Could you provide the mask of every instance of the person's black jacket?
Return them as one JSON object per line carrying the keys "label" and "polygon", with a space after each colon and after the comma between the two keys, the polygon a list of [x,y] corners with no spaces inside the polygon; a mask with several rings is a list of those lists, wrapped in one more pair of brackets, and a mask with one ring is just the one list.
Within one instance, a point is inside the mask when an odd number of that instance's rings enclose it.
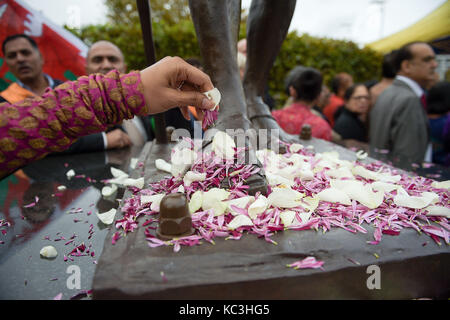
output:
{"label": "person's black jacket", "polygon": [[335,114],[336,119],[335,124],[333,130],[340,134],[343,139],[352,139],[357,140],[363,142],[368,142],[367,134],[367,130],[363,122],[358,118],[358,114],[349,111],[345,106],[340,109],[339,113]]}

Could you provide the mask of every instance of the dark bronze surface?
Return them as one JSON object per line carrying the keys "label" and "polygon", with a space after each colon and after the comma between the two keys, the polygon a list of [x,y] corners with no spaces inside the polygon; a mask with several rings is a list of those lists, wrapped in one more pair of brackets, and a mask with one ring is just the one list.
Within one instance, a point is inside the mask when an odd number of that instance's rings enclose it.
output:
{"label": "dark bronze surface", "polygon": [[[131,158],[137,158],[143,148],[131,148],[112,151],[60,156],[50,156],[27,166],[0,181],[0,219],[12,223],[10,227],[0,227],[0,292],[0,299],[52,299],[62,292],[62,300],[86,297],[85,291],[91,290],[96,263],[102,252],[106,235],[113,226],[101,223],[96,213],[102,213],[118,207],[119,203],[116,199],[122,199],[124,189],[120,187],[115,198],[107,199],[101,196],[101,190],[105,184],[101,180],[113,178],[109,168],[114,167],[128,172]],[[49,245],[54,246],[58,253],[56,258],[49,260],[40,257],[40,249]],[[90,250],[89,254],[64,260],[73,249],[83,243]],[[80,287],[68,287],[67,282],[77,266],[80,272]],[[72,168],[77,175],[69,180],[65,173]],[[66,186],[66,190],[60,191],[56,188],[61,185]],[[36,202],[36,195],[39,200],[34,206],[25,207]]]}
{"label": "dark bronze surface", "polygon": [[[251,234],[246,234],[239,240],[215,239],[215,246],[206,242],[198,246],[181,248],[179,252],[173,252],[173,246],[149,248],[142,227],[119,241],[111,246],[112,230],[106,238],[105,246],[95,274],[93,286],[94,298],[103,299],[119,298],[130,299],[405,299],[425,297],[436,298],[448,298],[450,285],[448,269],[450,265],[450,251],[447,245],[438,246],[427,236],[407,228],[397,237],[385,235],[379,245],[370,245],[366,242],[373,240],[373,228],[364,224],[368,234],[353,234],[341,229],[333,229],[325,234],[311,230],[278,232],[273,238],[279,245],[271,244]],[[145,178],[152,182],[161,180],[166,174],[156,169],[153,162],[158,158],[169,159],[172,145],[155,145],[148,152],[145,163]],[[319,152],[337,150],[343,159],[356,160],[355,153],[336,145],[315,138],[303,142],[305,146],[312,145]],[[312,255],[325,262],[323,271],[319,269],[292,270],[285,265]],[[381,271],[381,290],[368,290],[366,283],[369,276],[366,269],[370,265],[378,265]],[[167,280],[161,279],[161,272],[165,274]]]}

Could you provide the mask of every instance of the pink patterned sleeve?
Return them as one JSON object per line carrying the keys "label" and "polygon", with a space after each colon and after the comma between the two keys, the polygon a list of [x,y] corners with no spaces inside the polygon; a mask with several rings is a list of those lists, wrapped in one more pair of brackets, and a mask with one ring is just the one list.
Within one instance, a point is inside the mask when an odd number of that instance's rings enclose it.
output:
{"label": "pink patterned sleeve", "polygon": [[81,77],[76,81],[69,81],[64,83],[52,90],[48,89],[42,97],[29,98],[15,104],[4,103],[0,105],[0,178],[5,176],[28,163],[44,157],[51,152],[61,151],[67,148],[81,136],[104,131],[110,126],[131,118],[135,115],[145,115],[149,113],[148,107],[144,99],[143,88],[139,71],[121,74],[114,70],[105,75],[97,74]]}

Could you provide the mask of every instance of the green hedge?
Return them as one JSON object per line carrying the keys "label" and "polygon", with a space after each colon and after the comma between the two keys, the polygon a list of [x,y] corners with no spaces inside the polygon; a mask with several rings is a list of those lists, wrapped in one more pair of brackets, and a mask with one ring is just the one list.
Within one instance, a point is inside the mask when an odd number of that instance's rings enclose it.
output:
{"label": "green hedge", "polygon": [[[277,102],[277,107],[282,106],[287,98],[284,89],[284,78],[291,69],[297,65],[313,66],[323,73],[326,85],[337,72],[347,72],[353,75],[355,81],[359,82],[380,78],[382,55],[368,48],[361,49],[353,42],[311,37],[307,34],[300,36],[295,32],[290,32],[285,40],[271,72],[269,83],[270,92]],[[124,53],[129,70],[145,68],[146,64],[141,30],[138,22],[128,25],[110,25],[112,24],[89,26],[85,27],[79,31],[68,29],[89,45],[98,40],[102,39],[111,41],[120,47]],[[172,25],[161,22],[152,24],[157,60],[167,55],[184,57],[200,57],[195,31],[191,20],[184,20]],[[243,23],[240,29],[240,37],[245,37],[245,24]]]}

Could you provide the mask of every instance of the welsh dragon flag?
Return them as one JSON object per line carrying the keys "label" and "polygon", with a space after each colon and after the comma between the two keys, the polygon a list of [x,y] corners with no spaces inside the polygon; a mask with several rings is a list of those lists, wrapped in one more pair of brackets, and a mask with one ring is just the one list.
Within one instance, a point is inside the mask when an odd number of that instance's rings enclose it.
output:
{"label": "welsh dragon flag", "polygon": [[[72,80],[81,75],[85,74],[85,60],[88,48],[81,40],[63,28],[55,24],[49,20],[39,12],[31,8],[25,3],[19,0],[0,0],[0,45],[7,36],[20,33],[23,33],[31,37],[36,41],[45,61],[43,71],[56,79],[63,80]],[[0,91],[5,89],[10,83],[16,80],[13,74],[9,72],[4,57],[2,50],[0,48]]]}

